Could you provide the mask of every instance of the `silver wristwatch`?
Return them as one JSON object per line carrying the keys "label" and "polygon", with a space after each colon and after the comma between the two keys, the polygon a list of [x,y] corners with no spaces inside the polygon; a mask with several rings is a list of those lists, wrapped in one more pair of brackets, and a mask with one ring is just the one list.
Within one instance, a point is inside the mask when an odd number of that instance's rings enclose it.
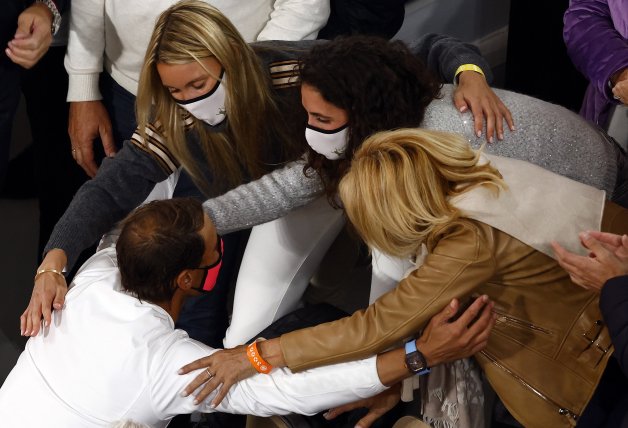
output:
{"label": "silver wristwatch", "polygon": [[51,32],[54,36],[58,31],[60,27],[61,21],[61,15],[55,3],[51,0],[36,0],[37,3],[42,3],[46,5],[53,15],[53,19],[51,27]]}

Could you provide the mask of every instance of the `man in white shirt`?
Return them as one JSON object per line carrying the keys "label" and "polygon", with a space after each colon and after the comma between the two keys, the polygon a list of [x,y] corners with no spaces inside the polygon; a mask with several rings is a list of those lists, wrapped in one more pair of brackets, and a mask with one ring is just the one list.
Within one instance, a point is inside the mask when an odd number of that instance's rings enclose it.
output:
{"label": "man in white shirt", "polygon": [[[199,202],[191,199],[173,199],[153,202],[139,208],[123,221],[116,247],[106,247],[89,259],[78,272],[66,297],[65,308],[54,313],[52,324],[27,341],[25,350],[0,390],[0,418],[3,426],[40,427],[43,419],[30,416],[35,408],[49,427],[78,428],[105,426],[119,420],[134,420],[155,427],[165,427],[175,415],[196,411],[207,412],[217,411],[261,415],[283,414],[290,412],[309,414],[380,393],[388,386],[412,374],[405,368],[403,348],[368,359],[325,367],[294,374],[287,369],[275,369],[239,382],[215,409],[210,404],[214,394],[199,404],[181,393],[200,371],[184,375],[176,374],[183,365],[212,353],[214,349],[190,339],[184,331],[174,329],[174,324],[185,297],[212,291],[221,263],[222,242]],[[479,320],[462,334],[472,333],[472,340],[443,347],[435,333],[443,333],[446,329],[425,329],[431,345],[421,345],[428,361],[434,365],[451,357],[451,348],[456,349],[456,359],[465,356],[487,341],[491,315],[484,310],[485,327],[479,328]],[[53,269],[41,269],[37,275],[61,275]],[[461,335],[441,334],[445,337],[458,339]],[[482,306],[474,304],[478,312]]]}

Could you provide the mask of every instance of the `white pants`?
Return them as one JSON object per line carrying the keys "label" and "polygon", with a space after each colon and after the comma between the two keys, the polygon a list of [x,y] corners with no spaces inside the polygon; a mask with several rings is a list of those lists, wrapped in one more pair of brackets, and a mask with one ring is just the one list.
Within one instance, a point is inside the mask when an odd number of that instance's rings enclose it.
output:
{"label": "white pants", "polygon": [[382,295],[395,288],[398,282],[405,277],[406,273],[412,270],[417,266],[408,259],[402,259],[384,254],[375,249],[372,249],[372,274],[369,304],[371,304]]}
{"label": "white pants", "polygon": [[345,219],[342,210],[331,207],[326,198],[322,196],[309,204],[291,212],[286,216],[253,228],[243,258],[236,285],[231,323],[226,333],[224,343],[225,349],[244,343],[276,320],[297,308],[304,292],[325,254],[344,225]]}

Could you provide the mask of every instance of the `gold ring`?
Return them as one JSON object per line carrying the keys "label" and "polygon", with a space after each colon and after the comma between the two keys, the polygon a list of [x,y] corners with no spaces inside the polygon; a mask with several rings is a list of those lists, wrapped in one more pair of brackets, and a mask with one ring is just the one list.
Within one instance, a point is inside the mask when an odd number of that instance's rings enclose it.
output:
{"label": "gold ring", "polygon": [[208,368],[204,371],[206,371],[208,375],[208,380],[212,378],[214,376],[211,373]]}

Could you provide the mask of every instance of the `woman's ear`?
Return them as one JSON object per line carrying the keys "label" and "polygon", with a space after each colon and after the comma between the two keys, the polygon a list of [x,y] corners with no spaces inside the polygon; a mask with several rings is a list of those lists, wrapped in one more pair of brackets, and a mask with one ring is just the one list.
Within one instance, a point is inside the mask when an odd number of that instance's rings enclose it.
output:
{"label": "woman's ear", "polygon": [[184,269],[176,278],[176,283],[177,287],[185,291],[190,290],[193,286],[193,279],[192,270],[188,269]]}

